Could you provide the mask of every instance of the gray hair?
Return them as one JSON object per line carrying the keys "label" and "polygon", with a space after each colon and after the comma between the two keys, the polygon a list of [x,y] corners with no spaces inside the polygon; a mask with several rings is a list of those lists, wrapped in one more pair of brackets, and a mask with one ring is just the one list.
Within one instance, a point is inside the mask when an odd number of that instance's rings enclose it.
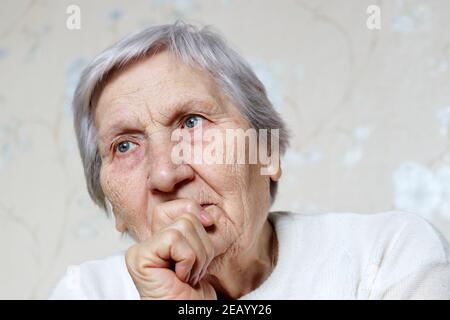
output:
{"label": "gray hair", "polygon": [[[280,155],[283,155],[288,145],[288,131],[283,121],[269,100],[264,86],[246,62],[238,53],[228,46],[222,37],[208,26],[200,28],[181,22],[176,23],[149,27],[139,32],[129,35],[99,54],[83,71],[74,94],[73,102],[74,126],[82,161],[89,194],[94,202],[104,210],[108,211],[106,206],[107,200],[101,186],[100,181],[101,158],[96,144],[96,131],[93,119],[93,99],[111,74],[116,70],[120,70],[131,63],[160,50],[167,50],[187,65],[199,67],[208,73],[229,100],[238,107],[242,114],[254,129],[279,129],[279,145]],[[271,180],[270,191],[271,205],[275,199],[278,183]]]}

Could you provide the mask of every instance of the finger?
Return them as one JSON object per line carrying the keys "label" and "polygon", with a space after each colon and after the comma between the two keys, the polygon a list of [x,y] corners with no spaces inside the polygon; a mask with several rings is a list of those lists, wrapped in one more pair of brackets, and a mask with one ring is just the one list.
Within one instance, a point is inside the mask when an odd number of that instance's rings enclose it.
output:
{"label": "finger", "polygon": [[202,269],[199,274],[196,282],[200,281],[206,273],[207,268],[215,256],[215,252],[214,247],[210,238],[205,228],[198,219],[194,216],[186,214],[181,217],[190,220],[197,233],[199,239],[204,249],[206,257],[205,261],[203,263]]}
{"label": "finger", "polygon": [[154,233],[168,226],[174,222],[178,217],[185,213],[190,213],[198,217],[204,226],[211,226],[214,222],[211,216],[207,213],[205,213],[201,206],[195,201],[190,199],[178,199],[171,201],[165,202],[160,204],[155,207],[152,213],[151,222],[151,232]]}
{"label": "finger", "polygon": [[194,227],[206,253],[206,259],[203,263],[202,269],[199,274],[196,274],[197,277],[195,282],[200,281],[206,273],[208,267],[211,262],[215,256],[215,252],[213,244],[207,232],[204,227],[196,217],[188,214],[181,216],[186,219],[190,220]]}
{"label": "finger", "polygon": [[196,217],[190,214],[185,214],[178,218],[176,222],[167,228],[172,228],[180,231],[194,251],[196,256],[196,259],[190,274],[189,284],[195,285],[207,262],[209,258],[206,248],[204,244],[204,239],[200,238],[199,232],[202,228],[204,232],[204,229]]}
{"label": "finger", "polygon": [[190,273],[196,260],[196,253],[179,230],[173,229],[164,229],[149,240],[134,246],[127,251],[127,261],[131,268],[138,271],[143,274],[148,274],[148,270],[152,268],[169,268],[175,261],[175,272],[178,278],[183,282],[187,282],[190,277]]}
{"label": "finger", "polygon": [[195,250],[187,239],[180,233],[173,229],[166,229],[165,233],[167,234],[167,241],[171,241],[169,248],[168,256],[167,257],[175,262],[175,273],[180,280],[184,282],[188,282],[197,259],[197,254]]}

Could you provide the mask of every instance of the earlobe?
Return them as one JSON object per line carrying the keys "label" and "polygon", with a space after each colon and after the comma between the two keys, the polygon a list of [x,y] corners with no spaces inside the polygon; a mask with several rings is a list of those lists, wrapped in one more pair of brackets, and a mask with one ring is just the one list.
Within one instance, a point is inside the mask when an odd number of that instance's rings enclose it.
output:
{"label": "earlobe", "polygon": [[123,233],[127,231],[127,229],[126,225],[119,215],[114,215],[115,217],[115,226],[117,231],[121,233]]}
{"label": "earlobe", "polygon": [[119,214],[116,214],[114,211],[112,203],[107,199],[105,199],[107,211],[110,215],[114,216],[115,222],[115,227],[118,232],[123,233],[127,231],[127,228],[125,223]]}
{"label": "earlobe", "polygon": [[278,162],[276,167],[274,166],[271,168],[269,169],[274,173],[270,175],[270,179],[273,181],[278,181],[280,178],[282,174],[282,171],[280,163]]}

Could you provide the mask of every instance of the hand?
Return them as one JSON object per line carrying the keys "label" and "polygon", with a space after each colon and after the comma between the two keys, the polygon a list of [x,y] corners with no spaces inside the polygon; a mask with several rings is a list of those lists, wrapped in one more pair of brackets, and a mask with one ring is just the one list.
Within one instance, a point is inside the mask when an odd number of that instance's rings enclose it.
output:
{"label": "hand", "polygon": [[195,201],[187,199],[180,199],[161,204],[155,208],[152,217],[152,236],[147,240],[132,246],[126,251],[126,262],[127,268],[133,280],[142,299],[217,299],[216,293],[213,287],[203,278],[206,274],[207,268],[214,257],[214,249],[205,228],[214,224],[213,218],[207,213]]}

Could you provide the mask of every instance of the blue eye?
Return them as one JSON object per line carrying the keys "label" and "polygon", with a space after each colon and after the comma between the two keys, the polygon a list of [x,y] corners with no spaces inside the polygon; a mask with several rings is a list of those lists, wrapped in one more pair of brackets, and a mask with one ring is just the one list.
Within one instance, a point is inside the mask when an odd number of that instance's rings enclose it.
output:
{"label": "blue eye", "polygon": [[125,153],[131,149],[135,144],[133,142],[129,141],[122,141],[124,142],[120,142],[116,147],[116,151],[120,152],[121,153]]}
{"label": "blue eye", "polygon": [[197,125],[199,121],[202,121],[202,117],[197,115],[193,115],[191,116],[190,116],[185,120],[183,125],[188,128],[193,128]]}

